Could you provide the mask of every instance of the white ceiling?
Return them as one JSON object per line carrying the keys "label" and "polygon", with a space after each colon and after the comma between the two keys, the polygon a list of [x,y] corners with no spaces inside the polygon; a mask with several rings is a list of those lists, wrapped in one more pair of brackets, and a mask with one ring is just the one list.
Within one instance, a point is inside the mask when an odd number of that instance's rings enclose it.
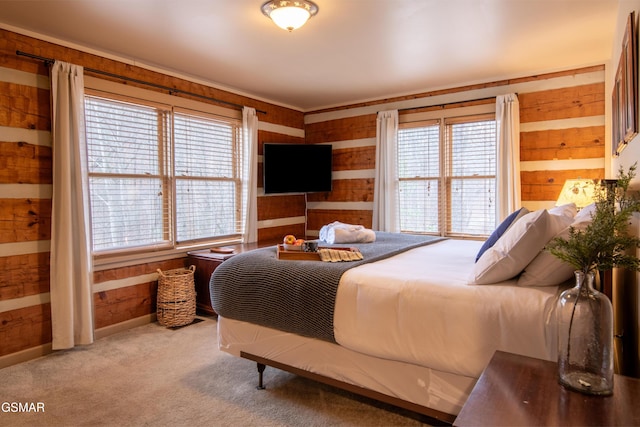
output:
{"label": "white ceiling", "polygon": [[22,29],[60,41],[68,45],[105,53],[266,100],[305,111],[381,98],[605,63],[611,56],[618,4],[616,0],[316,0],[320,12],[303,27],[290,33],[277,27],[260,12],[261,0],[0,0],[0,22],[5,29]]}

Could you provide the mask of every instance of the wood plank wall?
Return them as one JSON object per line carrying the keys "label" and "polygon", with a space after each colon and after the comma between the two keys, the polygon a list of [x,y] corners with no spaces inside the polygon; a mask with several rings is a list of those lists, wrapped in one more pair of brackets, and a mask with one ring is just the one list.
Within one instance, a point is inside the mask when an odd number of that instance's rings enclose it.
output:
{"label": "wood plank wall", "polygon": [[[521,175],[523,204],[536,208],[541,206],[541,202],[556,200],[566,179],[577,178],[604,178],[605,136],[604,114],[605,110],[604,81],[575,86],[524,93],[519,96],[521,117],[521,160],[523,164]],[[559,167],[553,167],[553,163],[558,163]]]}
{"label": "wood plank wall", "polygon": [[604,178],[605,164],[605,65],[580,69],[424,93],[376,102],[371,102],[305,113],[305,131],[307,143],[332,143],[334,150],[334,190],[329,193],[309,194],[307,232],[311,236],[317,236],[321,226],[335,220],[371,226],[372,220],[375,156],[376,115],[379,110],[412,108],[399,114],[404,114],[477,105],[493,101],[474,101],[507,93],[519,93],[521,130],[520,136],[522,204],[531,210],[553,206],[566,178]]}
{"label": "wood plank wall", "polygon": [[[58,59],[92,68],[263,110],[267,114],[259,114],[258,150],[261,157],[263,142],[287,142],[304,143],[303,113],[167,75],[0,29],[0,366],[17,353],[46,348],[51,339],[51,322],[49,300],[49,252],[51,232],[52,154],[48,69],[43,63],[16,54],[17,50],[48,58]],[[165,270],[185,266],[186,257],[98,271],[94,275],[94,310],[97,330],[155,314],[158,268]],[[261,191],[262,184],[260,179],[258,205],[259,241],[269,241],[291,231],[303,236],[305,227],[305,203],[303,195],[265,197]]]}

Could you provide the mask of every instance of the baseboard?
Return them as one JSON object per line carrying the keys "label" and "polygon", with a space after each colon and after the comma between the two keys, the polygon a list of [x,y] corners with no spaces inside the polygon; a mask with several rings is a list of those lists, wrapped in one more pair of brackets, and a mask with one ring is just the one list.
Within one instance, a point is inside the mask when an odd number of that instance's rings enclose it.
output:
{"label": "baseboard", "polygon": [[149,314],[122,322],[111,325],[95,330],[94,337],[96,340],[121,332],[140,326],[142,326],[146,324],[155,322],[157,320],[156,313]]}
{"label": "baseboard", "polygon": [[30,348],[20,351],[6,355],[0,357],[0,369],[4,368],[38,358],[46,355],[52,352],[52,343],[48,343],[39,346]]}
{"label": "baseboard", "polygon": [[[3,356],[0,356],[0,369],[4,368],[38,358],[49,354],[53,352],[51,343],[47,343]],[[94,339],[96,340],[121,332],[156,321],[156,313],[152,313],[147,315],[132,319],[95,330],[94,335]]]}

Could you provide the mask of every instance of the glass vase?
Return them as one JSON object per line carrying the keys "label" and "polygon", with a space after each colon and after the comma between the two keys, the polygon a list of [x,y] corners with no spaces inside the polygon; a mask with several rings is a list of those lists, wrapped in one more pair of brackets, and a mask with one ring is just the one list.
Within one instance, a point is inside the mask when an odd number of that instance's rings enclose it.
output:
{"label": "glass vase", "polygon": [[613,391],[613,318],[612,304],[608,297],[594,289],[594,272],[586,273],[576,270],[575,275],[576,283],[574,287],[563,292],[558,302],[558,371],[560,384],[569,389],[592,395],[611,395]]}

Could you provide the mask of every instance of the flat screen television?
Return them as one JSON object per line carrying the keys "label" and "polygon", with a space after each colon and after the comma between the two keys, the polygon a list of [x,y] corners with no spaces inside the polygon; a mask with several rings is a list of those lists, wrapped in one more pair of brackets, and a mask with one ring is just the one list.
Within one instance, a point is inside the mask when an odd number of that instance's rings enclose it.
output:
{"label": "flat screen television", "polygon": [[264,143],[263,148],[263,185],[265,194],[284,193],[299,193],[332,191],[332,146],[323,144],[292,144]]}

